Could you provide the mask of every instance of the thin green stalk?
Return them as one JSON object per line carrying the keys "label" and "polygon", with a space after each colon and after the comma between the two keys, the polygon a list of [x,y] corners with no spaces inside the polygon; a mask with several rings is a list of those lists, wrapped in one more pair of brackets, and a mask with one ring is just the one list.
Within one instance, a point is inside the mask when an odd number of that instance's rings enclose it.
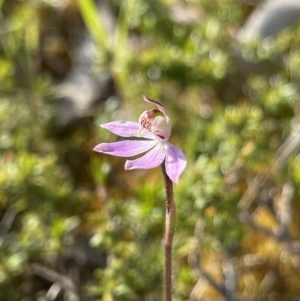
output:
{"label": "thin green stalk", "polygon": [[98,45],[102,47],[104,51],[108,52],[109,50],[109,45],[107,35],[102,21],[97,10],[97,7],[94,1],[90,0],[77,0],[78,5],[84,21],[89,31],[95,40]]}
{"label": "thin green stalk", "polygon": [[173,192],[173,183],[168,176],[165,171],[163,166],[163,171],[164,179],[166,194],[166,219],[165,224],[164,247],[164,263],[165,267],[164,272],[164,301],[172,301],[172,246],[176,223],[176,205],[174,201]]}

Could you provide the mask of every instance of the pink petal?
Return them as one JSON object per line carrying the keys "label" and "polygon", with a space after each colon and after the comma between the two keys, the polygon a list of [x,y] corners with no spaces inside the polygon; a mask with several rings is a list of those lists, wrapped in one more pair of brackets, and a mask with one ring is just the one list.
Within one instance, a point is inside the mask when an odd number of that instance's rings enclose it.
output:
{"label": "pink petal", "polygon": [[169,177],[173,182],[178,183],[179,178],[182,173],[186,167],[187,163],[186,157],[180,149],[169,143],[167,149],[165,164],[166,164],[166,172]]}
{"label": "pink petal", "polygon": [[152,149],[143,156],[135,160],[127,160],[125,164],[125,168],[126,170],[139,169],[150,169],[159,166],[164,160],[166,155],[166,151],[164,145],[160,143],[159,143]]}
{"label": "pink petal", "polygon": [[123,141],[110,143],[102,143],[96,146],[93,150],[97,152],[123,157],[130,157],[139,154],[143,153],[154,147],[158,142],[159,141],[153,140],[127,140]]}
{"label": "pink petal", "polygon": [[141,130],[141,126],[138,122],[124,121],[113,121],[115,122],[111,122],[104,124],[99,125],[103,128],[107,129],[113,133],[119,136],[124,137],[142,137],[152,139],[154,139],[154,135],[152,133],[145,129]]}

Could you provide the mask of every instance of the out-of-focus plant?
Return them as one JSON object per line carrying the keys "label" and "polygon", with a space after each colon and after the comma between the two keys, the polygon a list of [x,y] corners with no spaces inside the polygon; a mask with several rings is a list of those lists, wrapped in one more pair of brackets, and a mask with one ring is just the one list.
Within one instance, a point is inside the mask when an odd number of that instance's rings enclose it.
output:
{"label": "out-of-focus plant", "polygon": [[[27,287],[23,277],[26,273],[30,273],[30,262],[43,262],[64,252],[68,252],[69,246],[66,242],[70,238],[71,231],[79,226],[80,220],[79,211],[86,206],[80,200],[79,192],[75,193],[69,171],[64,166],[60,165],[56,145],[48,136],[50,122],[54,114],[53,108],[47,103],[52,83],[49,75],[40,73],[39,65],[41,58],[39,51],[39,21],[37,11],[42,2],[32,3],[5,3],[1,17],[0,50],[0,149],[0,237],[0,299],[5,300],[19,300],[25,296],[37,293],[30,291],[34,286]],[[53,263],[50,259],[49,265]]]}
{"label": "out-of-focus plant", "polygon": [[112,77],[116,88],[118,92],[118,97],[122,99],[128,94],[124,88],[128,86],[128,80],[129,76],[127,66],[127,62],[130,50],[129,49],[128,32],[129,34],[129,8],[128,6],[130,1],[122,1],[119,9],[118,16],[115,28],[115,32],[108,34],[107,31],[104,20],[105,16],[101,12],[101,8],[97,8],[95,2],[91,0],[77,0],[81,13],[86,25],[97,45],[98,66],[102,69],[107,69]]}

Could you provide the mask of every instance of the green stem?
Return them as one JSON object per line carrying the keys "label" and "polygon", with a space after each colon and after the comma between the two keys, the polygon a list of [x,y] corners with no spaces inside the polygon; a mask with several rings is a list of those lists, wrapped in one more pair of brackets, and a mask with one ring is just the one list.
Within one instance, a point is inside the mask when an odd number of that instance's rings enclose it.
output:
{"label": "green stem", "polygon": [[165,263],[164,261],[165,266],[164,275],[164,301],[172,301],[172,249],[173,237],[175,232],[176,220],[176,205],[174,201],[173,192],[173,183],[168,176],[165,171],[163,166],[163,171],[164,179],[166,194],[166,219],[165,224],[164,247],[164,255]]}

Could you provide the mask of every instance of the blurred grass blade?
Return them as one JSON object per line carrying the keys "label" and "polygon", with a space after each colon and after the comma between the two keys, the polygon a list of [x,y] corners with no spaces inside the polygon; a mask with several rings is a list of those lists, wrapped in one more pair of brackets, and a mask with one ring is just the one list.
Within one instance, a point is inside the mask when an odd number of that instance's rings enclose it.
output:
{"label": "blurred grass blade", "polygon": [[114,40],[114,66],[113,70],[114,77],[114,81],[117,82],[119,89],[119,96],[123,94],[122,99],[126,95],[124,87],[128,87],[128,80],[131,76],[128,76],[128,70],[127,65],[130,52],[128,50],[128,44],[129,22],[129,1],[122,1],[120,7],[116,26],[116,30]]}
{"label": "blurred grass blade", "polygon": [[100,20],[100,16],[97,10],[97,8],[93,0],[77,0],[82,16],[87,27],[89,31],[97,43],[101,46],[107,51],[108,51],[108,44],[104,26]]}
{"label": "blurred grass blade", "polygon": [[129,27],[128,14],[127,12],[129,4],[127,3],[130,1],[123,1],[121,5],[117,22],[116,30],[115,47],[115,51],[121,50],[119,51],[126,52],[127,50],[127,44]]}
{"label": "blurred grass blade", "polygon": [[32,51],[34,52],[38,50],[39,36],[39,27],[37,15],[33,12],[35,11],[29,11],[28,14],[30,17],[26,22],[26,26],[24,29],[24,40],[26,47],[26,48],[28,51]]}

